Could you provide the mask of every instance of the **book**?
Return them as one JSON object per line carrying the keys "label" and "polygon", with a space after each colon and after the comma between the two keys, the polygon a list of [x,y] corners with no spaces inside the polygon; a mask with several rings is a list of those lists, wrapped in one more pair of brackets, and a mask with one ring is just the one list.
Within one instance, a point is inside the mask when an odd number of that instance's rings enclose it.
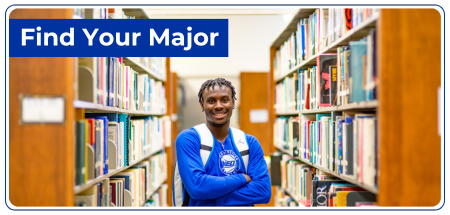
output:
{"label": "book", "polygon": [[94,151],[95,149],[95,177],[97,177],[103,175],[104,172],[102,171],[103,163],[102,155],[103,141],[104,136],[103,135],[103,119],[95,119],[95,138],[96,136]]}
{"label": "book", "polygon": [[343,181],[337,180],[326,180],[322,181],[314,180],[312,182],[312,196],[311,203],[312,207],[326,207],[328,204],[328,194],[330,187],[333,183],[340,183]]}
{"label": "book", "polygon": [[348,104],[352,102],[352,93],[351,95],[352,89],[352,83],[350,79],[351,75],[350,61],[350,57],[349,57],[351,53],[350,47],[344,45],[343,50],[342,60],[343,64],[342,75],[342,98],[343,101],[342,104]]}
{"label": "book", "polygon": [[345,8],[345,31],[351,30],[353,26],[352,21],[353,20],[352,13],[352,9],[350,8]]}
{"label": "book", "polygon": [[331,104],[330,97],[331,80],[330,79],[329,66],[335,66],[337,63],[337,54],[332,53],[334,54],[322,54],[318,56],[317,57],[317,68],[318,72],[317,79],[317,86],[318,104],[319,107],[328,106],[332,105]]}
{"label": "book", "polygon": [[125,180],[125,189],[129,191],[131,194],[131,206],[136,207],[138,207],[138,200],[135,198],[137,197],[136,194],[137,188],[136,190],[137,182],[136,184],[134,173],[130,172],[122,172],[115,174],[113,178],[121,178],[118,176],[129,176],[127,177],[123,177]]}
{"label": "book", "polygon": [[338,95],[337,96],[338,89],[337,85],[338,81],[337,70],[337,66],[333,65],[332,65],[330,66],[329,67],[330,85],[330,89],[329,87],[330,93],[330,106],[334,106],[337,105]]}
{"label": "book", "polygon": [[[107,141],[111,140],[116,146],[117,148],[116,155],[117,153],[116,160],[111,160],[107,159],[109,164],[110,163],[114,163],[116,168],[122,167],[122,164],[120,164],[121,160],[121,156],[123,149],[122,143],[118,142],[118,141],[120,137],[121,139],[124,134],[123,132],[119,132],[120,125],[119,118],[119,114],[117,113],[87,113],[84,115],[88,118],[94,118],[103,117],[104,120],[106,116],[107,121],[107,125],[104,125],[104,127],[107,127],[106,134],[107,135],[106,140]],[[104,152],[108,152],[107,147]]]}
{"label": "book", "polygon": [[120,127],[122,131],[119,133],[123,133],[124,134],[120,136],[121,138],[122,145],[123,150],[121,154],[122,154],[123,158],[123,166],[128,166],[129,164],[129,159],[128,161],[129,155],[128,142],[129,144],[128,137],[128,115],[123,113],[120,113],[118,114]]}
{"label": "book", "polygon": [[102,171],[103,173],[101,174],[107,174],[108,172],[108,162],[109,164],[108,155],[108,132],[107,134],[108,128],[108,118],[105,116],[95,116],[97,117],[92,117],[97,120],[101,120],[100,130],[98,134],[101,137],[98,142],[100,146],[101,157],[99,158],[101,162]]}
{"label": "book", "polygon": [[343,141],[346,147],[346,153],[344,154],[345,158],[344,160],[346,161],[344,165],[344,174],[350,176],[354,175],[354,167],[353,162],[354,164],[353,155],[353,123],[354,117],[345,117],[345,121],[343,127],[344,134]]}
{"label": "book", "polygon": [[376,195],[372,193],[368,192],[350,192],[347,196],[347,197],[346,205],[349,207],[357,206],[357,203],[360,202],[370,202],[375,203],[376,201]]}
{"label": "book", "polygon": [[351,84],[351,102],[360,102],[365,101],[365,92],[363,86],[363,77],[364,69],[366,61],[367,53],[367,41],[365,38],[359,41],[353,41],[349,42],[351,52],[350,57],[350,75],[349,80]]}
{"label": "book", "polygon": [[78,120],[80,121],[76,121],[76,141],[75,139],[76,145],[76,178],[75,183],[76,185],[80,185],[85,183],[85,172],[86,174],[85,165],[85,139],[86,141],[85,134],[85,130],[86,132],[85,125],[85,121],[83,120]]}
{"label": "book", "polygon": [[293,143],[293,148],[292,153],[294,157],[298,157],[299,155],[299,142],[300,134],[299,119],[297,116],[292,122],[293,131],[292,135]]}

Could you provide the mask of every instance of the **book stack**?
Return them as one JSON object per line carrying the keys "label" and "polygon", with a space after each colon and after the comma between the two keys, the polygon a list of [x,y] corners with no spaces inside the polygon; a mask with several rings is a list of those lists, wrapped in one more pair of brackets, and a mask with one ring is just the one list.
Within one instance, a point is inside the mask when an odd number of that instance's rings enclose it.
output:
{"label": "book stack", "polygon": [[[166,144],[171,141],[167,129],[171,128],[166,125],[172,122],[167,117],[157,117],[153,116],[137,117],[133,117],[124,113],[86,113],[86,119],[77,121],[77,132],[76,141],[77,145],[76,162],[76,185],[80,185],[86,183],[89,178],[95,178],[107,174],[115,169],[126,167],[140,159],[163,149]],[[88,161],[89,153],[93,153],[92,167]],[[154,160],[155,165],[161,166],[162,161]],[[91,177],[88,177],[90,169],[93,169]]]}
{"label": "book stack", "polygon": [[[133,166],[99,182],[90,187],[90,188],[75,196],[76,206],[85,207],[138,207],[146,205],[148,201],[155,198],[156,193],[166,198],[167,189],[167,185],[162,185],[163,181],[159,181],[157,187],[154,182],[154,177],[159,177],[163,174],[167,174],[167,168],[156,168],[160,163],[155,164],[153,160],[145,160]],[[165,152],[157,155],[159,157],[165,157]]]}
{"label": "book stack", "polygon": [[294,74],[294,76],[292,77],[286,77],[283,82],[278,83],[275,88],[275,111],[280,113],[296,111],[298,110],[298,103],[297,105],[298,97],[298,86],[299,88],[298,74]]}
{"label": "book stack", "polygon": [[301,115],[300,122],[300,158],[309,162],[320,166],[334,172],[354,178],[359,182],[370,187],[377,187],[377,173],[378,169],[377,164],[378,160],[377,156],[377,120],[374,113],[365,113],[350,111],[334,112],[330,114]]}
{"label": "book stack", "polygon": [[299,124],[299,117],[279,117],[275,119],[274,128],[274,143],[278,148],[283,149],[292,154],[298,156],[299,150],[300,133]]}
{"label": "book stack", "polygon": [[286,169],[282,172],[285,172],[286,183],[283,183],[284,187],[282,187],[286,192],[298,202],[305,206],[310,206],[311,194],[312,189],[311,186],[311,182],[313,178],[312,174],[316,171],[314,168],[299,161],[289,156],[285,155],[284,156],[281,163],[282,165],[282,171],[284,167]]}
{"label": "book stack", "polygon": [[283,113],[291,111],[318,109],[322,107],[327,107],[345,105],[352,103],[362,102],[376,100],[376,80],[377,78],[375,64],[376,60],[375,45],[375,30],[370,28],[368,36],[358,41],[350,41],[348,46],[342,46],[337,48],[337,53],[319,54],[316,59],[316,65],[309,68],[299,68],[297,72],[291,77],[285,77],[283,81],[278,83],[275,87],[275,111],[278,113]]}
{"label": "book stack", "polygon": [[140,74],[131,67],[124,64],[122,57],[79,57],[79,65],[89,69],[93,73],[94,77],[95,86],[93,90],[94,98],[94,103],[106,106],[115,107],[130,110],[152,111],[162,113],[166,112],[165,88],[162,82],[148,76],[148,74]]}
{"label": "book stack", "polygon": [[372,193],[365,190],[355,185],[341,180],[322,172],[321,170],[316,170],[312,183],[311,206],[314,207],[352,207],[365,205],[366,206],[376,206],[376,196]]}
{"label": "book stack", "polygon": [[379,10],[372,8],[319,8],[307,18],[303,18],[298,21],[296,31],[292,32],[291,36],[283,43],[275,54],[274,61],[274,79],[277,79],[283,76],[302,63],[306,60],[317,54],[328,47],[335,41],[344,35],[350,30],[354,28],[367,19],[373,16]]}

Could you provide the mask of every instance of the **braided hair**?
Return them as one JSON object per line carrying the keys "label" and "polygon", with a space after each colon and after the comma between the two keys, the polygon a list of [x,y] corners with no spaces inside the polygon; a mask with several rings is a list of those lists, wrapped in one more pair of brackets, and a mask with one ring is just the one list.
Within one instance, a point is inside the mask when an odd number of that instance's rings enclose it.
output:
{"label": "braided hair", "polygon": [[204,90],[210,88],[208,87],[212,87],[214,90],[214,86],[218,85],[220,87],[224,87],[222,86],[228,87],[231,91],[232,95],[232,99],[237,100],[235,96],[236,94],[235,89],[232,85],[231,82],[223,78],[217,78],[213,80],[212,79],[208,80],[202,84],[198,94],[199,101],[200,103],[203,102],[203,94]]}

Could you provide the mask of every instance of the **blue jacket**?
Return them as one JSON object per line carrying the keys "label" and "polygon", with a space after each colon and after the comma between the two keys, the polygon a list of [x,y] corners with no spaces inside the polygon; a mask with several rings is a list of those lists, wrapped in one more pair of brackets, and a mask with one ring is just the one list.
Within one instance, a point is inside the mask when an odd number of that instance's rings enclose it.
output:
{"label": "blue jacket", "polygon": [[247,206],[268,203],[271,197],[271,184],[267,165],[264,159],[264,153],[258,140],[251,135],[245,134],[249,148],[249,158],[247,175],[251,177],[252,181],[248,183],[242,173],[245,173],[245,167],[239,152],[233,142],[230,133],[226,139],[224,146],[214,137],[214,146],[206,166],[203,165],[200,155],[200,137],[194,128],[190,128],[181,132],[178,136],[176,142],[176,148],[178,167],[181,178],[183,182],[184,189],[183,197],[188,193],[190,197],[189,206]]}

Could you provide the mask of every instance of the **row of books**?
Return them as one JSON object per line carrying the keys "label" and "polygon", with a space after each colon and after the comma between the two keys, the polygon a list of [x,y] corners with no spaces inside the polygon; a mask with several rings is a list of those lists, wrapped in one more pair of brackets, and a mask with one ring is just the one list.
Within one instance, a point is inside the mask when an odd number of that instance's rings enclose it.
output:
{"label": "row of books", "polygon": [[305,60],[311,57],[326,48],[332,43],[344,35],[350,30],[365,20],[369,18],[379,9],[367,8],[321,8],[317,10],[307,18],[300,19],[297,25],[297,30],[289,37],[275,54],[274,63],[274,78],[276,79],[283,76],[296,66],[300,64]]}
{"label": "row of books", "polygon": [[[139,63],[140,63],[150,70],[152,74],[159,78],[164,79],[165,79],[166,73],[166,58],[164,57],[128,57],[131,59]],[[109,9],[108,10],[108,18],[113,19],[135,19],[135,16],[127,16],[124,11],[120,8],[111,8]]]}
{"label": "row of books", "polygon": [[310,68],[300,69],[291,77],[287,77],[281,82],[276,85],[275,92],[275,108],[276,112],[284,112],[300,110],[315,109],[322,107],[350,104],[348,103],[368,101],[376,99],[376,76],[375,30],[371,29],[368,36],[358,41],[350,41],[348,46],[337,47],[337,53],[324,54],[317,56],[316,65]]}
{"label": "row of books", "polygon": [[333,112],[330,114],[320,114],[302,115],[299,117],[280,117],[275,120],[274,135],[274,142],[277,147],[287,150],[292,153],[293,157],[298,157],[311,163],[319,165],[338,174],[342,174],[355,179],[361,183],[371,187],[377,187],[378,168],[377,164],[378,160],[377,155],[377,122],[376,115],[370,112],[366,113],[351,111]]}
{"label": "row of books", "polygon": [[[375,194],[368,192],[362,188],[342,180],[334,176],[294,159],[287,155],[283,155],[281,162],[280,161],[283,182],[281,188],[289,193],[293,201],[297,201],[302,205],[316,207],[334,207],[357,206],[376,206],[376,198]],[[297,204],[287,202],[289,206],[296,206]]]}
{"label": "row of books", "polygon": [[[104,175],[115,169],[128,166],[132,163],[137,161],[141,158],[170,145],[170,120],[167,116],[163,117],[146,116],[142,117],[132,117],[124,113],[86,113],[86,119],[77,121],[76,132],[76,185],[80,185],[85,183],[90,179]],[[91,159],[91,153],[93,154]]]}
{"label": "row of books", "polygon": [[166,58],[164,57],[127,57],[143,65],[150,70],[152,74],[153,74],[157,77],[162,78],[160,79],[165,79],[166,73]]}
{"label": "row of books", "polygon": [[163,184],[159,190],[153,194],[151,198],[146,202],[144,206],[147,207],[167,207],[167,194],[168,186],[167,184]]}
{"label": "row of books", "polygon": [[160,113],[165,113],[167,109],[166,104],[165,91],[165,87],[163,83],[148,76],[148,74],[139,74],[129,66],[124,65],[122,57],[79,57],[79,66],[88,68],[92,71],[95,86],[93,89],[94,100],[93,102],[98,104],[130,110],[153,111]]}
{"label": "row of books", "polygon": [[[165,180],[167,177],[167,169],[163,162],[156,162],[154,161],[165,160],[165,153],[163,153],[154,155],[150,160],[143,161],[133,166],[110,177],[105,179],[79,194],[75,196],[75,205],[82,207],[137,207],[144,206],[148,201],[152,199],[153,195],[162,184],[162,180],[157,182],[160,183],[156,185],[155,178],[161,178]],[[167,192],[166,188],[163,192]]]}

